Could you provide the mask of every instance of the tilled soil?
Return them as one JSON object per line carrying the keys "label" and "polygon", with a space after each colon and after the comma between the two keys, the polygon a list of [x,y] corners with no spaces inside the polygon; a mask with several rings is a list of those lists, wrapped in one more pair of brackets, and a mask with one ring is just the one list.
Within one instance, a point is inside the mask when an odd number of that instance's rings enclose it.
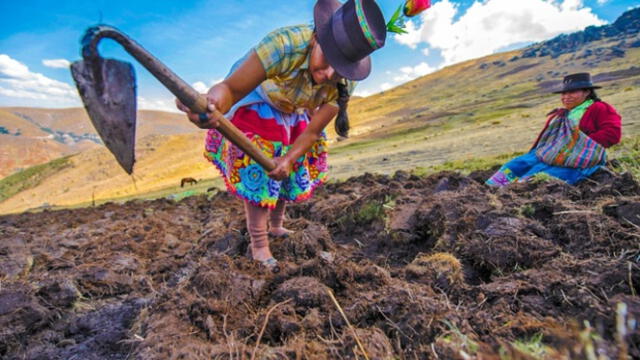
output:
{"label": "tilled soil", "polygon": [[470,174],[443,173],[423,178],[399,172],[393,176],[365,175],[319,189],[312,200],[289,207],[287,226],[296,232],[291,237],[271,241],[282,270],[273,274],[246,257],[248,238],[240,201],[225,193],[187,198],[179,202],[167,200],[107,204],[100,207],[0,217],[0,357],[7,359],[312,359],[362,358],[379,359],[452,359],[611,358],[640,358],[640,297],[640,185],[629,175],[601,174],[576,187],[556,181],[518,184],[500,190],[481,185],[489,172]]}

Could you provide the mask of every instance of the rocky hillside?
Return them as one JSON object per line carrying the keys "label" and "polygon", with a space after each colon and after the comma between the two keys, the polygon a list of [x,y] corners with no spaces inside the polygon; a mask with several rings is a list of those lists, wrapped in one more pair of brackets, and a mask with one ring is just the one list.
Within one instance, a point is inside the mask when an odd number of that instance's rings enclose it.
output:
{"label": "rocky hillside", "polygon": [[[640,101],[640,47],[630,47],[640,40],[640,33],[636,32],[637,8],[624,14],[615,22],[618,35],[581,43],[573,48],[574,52],[567,52],[554,57],[550,55],[530,57],[526,54],[537,48],[554,48],[560,37],[524,49],[491,55],[450,66],[387,91],[365,98],[352,101],[350,113],[354,138],[340,143],[336,150],[343,158],[340,167],[351,175],[374,169],[388,173],[403,167],[427,166],[451,160],[481,157],[526,150],[544,123],[544,114],[560,105],[558,96],[552,93],[560,84],[565,75],[578,72],[590,72],[598,84],[604,88],[597,92],[606,101],[614,105],[623,117],[623,135],[632,135],[640,132]],[[612,56],[612,48],[619,47],[621,42],[625,44],[624,51]],[[592,54],[583,59],[584,52]],[[581,32],[571,36],[580,37]]]}
{"label": "rocky hillside", "polygon": [[[562,34],[550,40],[531,46],[523,51],[522,56],[524,58],[549,56],[552,58],[556,58],[563,54],[571,53],[575,54],[575,59],[587,59],[594,56],[603,55],[610,57],[623,57],[625,53],[625,49],[640,47],[640,41],[635,37],[640,31],[640,7],[630,10],[621,15],[613,24],[600,26],[589,26],[582,31],[569,34]],[[604,39],[616,40],[618,42],[608,47],[599,47],[596,51],[584,48],[589,44]]]}

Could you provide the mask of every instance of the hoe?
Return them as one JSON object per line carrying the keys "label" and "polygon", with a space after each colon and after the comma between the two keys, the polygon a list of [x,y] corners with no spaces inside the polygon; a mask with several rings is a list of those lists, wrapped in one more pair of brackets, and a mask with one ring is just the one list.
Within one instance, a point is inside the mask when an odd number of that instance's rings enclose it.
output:
{"label": "hoe", "polygon": [[[100,137],[122,167],[128,174],[132,174],[135,160],[136,104],[136,85],[134,69],[131,64],[113,59],[102,58],[98,52],[97,45],[102,38],[110,38],[116,41],[183,103],[195,113],[206,113],[208,104],[207,99],[190,86],[145,49],[122,32],[110,26],[98,25],[88,29],[81,40],[83,60],[74,62],[71,66],[71,72],[89,116]],[[215,111],[213,115],[219,122],[218,131],[268,171],[275,169],[275,163],[263,154],[251,141],[219,112]]]}

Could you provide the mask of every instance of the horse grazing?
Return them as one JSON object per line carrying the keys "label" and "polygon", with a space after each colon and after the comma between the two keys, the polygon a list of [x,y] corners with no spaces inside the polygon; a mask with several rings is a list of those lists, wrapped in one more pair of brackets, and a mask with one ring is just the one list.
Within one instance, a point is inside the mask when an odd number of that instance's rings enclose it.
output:
{"label": "horse grazing", "polygon": [[192,185],[197,184],[198,181],[195,179],[191,177],[181,178],[181,187],[184,187],[185,184],[190,184]]}

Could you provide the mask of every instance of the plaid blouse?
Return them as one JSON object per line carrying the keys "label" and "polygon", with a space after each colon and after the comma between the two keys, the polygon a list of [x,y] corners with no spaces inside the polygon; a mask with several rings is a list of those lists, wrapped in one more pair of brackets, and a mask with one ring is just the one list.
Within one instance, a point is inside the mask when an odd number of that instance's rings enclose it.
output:
{"label": "plaid blouse", "polygon": [[[312,76],[308,68],[311,51],[309,46],[313,35],[313,27],[309,25],[298,25],[277,29],[269,34],[254,48],[265,70],[267,79],[260,85],[269,98],[273,105],[283,112],[290,113],[303,109],[312,110],[323,104],[328,103],[337,107],[337,101],[338,93],[335,83],[331,81],[323,84],[312,85]],[[357,82],[346,80],[340,80],[345,81],[351,94]]]}

